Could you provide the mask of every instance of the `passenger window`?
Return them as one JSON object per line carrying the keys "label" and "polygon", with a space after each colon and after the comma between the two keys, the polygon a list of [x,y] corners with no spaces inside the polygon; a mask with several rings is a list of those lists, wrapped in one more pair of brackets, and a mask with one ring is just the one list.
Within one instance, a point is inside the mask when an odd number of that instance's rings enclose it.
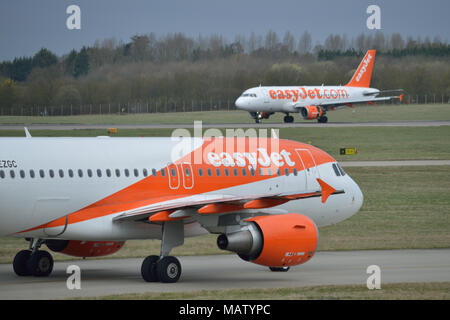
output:
{"label": "passenger window", "polygon": [[147,177],[148,176],[148,172],[147,169],[143,169],[143,173],[144,177]]}
{"label": "passenger window", "polygon": [[155,178],[157,176],[157,172],[156,169],[152,169],[152,174]]}
{"label": "passenger window", "polygon": [[21,178],[25,178],[25,174],[24,170],[20,170],[20,176]]}
{"label": "passenger window", "polygon": [[225,175],[225,176],[229,176],[229,169],[227,168],[224,169]]}
{"label": "passenger window", "polygon": [[262,168],[259,168],[259,175],[262,176],[264,175]]}
{"label": "passenger window", "polygon": [[59,169],[59,175],[62,179],[64,176],[64,171],[61,169]]}
{"label": "passenger window", "polygon": [[281,176],[281,171],[278,167],[277,171],[277,175],[280,176]]}
{"label": "passenger window", "polygon": [[92,177],[93,173],[92,175],[92,170],[90,169],[88,169],[87,172],[88,177]]}
{"label": "passenger window", "polygon": [[102,173],[101,169],[97,169],[97,175],[99,178],[102,177]]}
{"label": "passenger window", "polygon": [[218,168],[216,168],[216,175],[219,176],[221,175],[220,169]]}
{"label": "passenger window", "polygon": [[270,169],[267,169],[268,175],[271,176],[272,176],[272,169],[268,168]]}
{"label": "passenger window", "polygon": [[0,170],[0,178],[4,179],[5,178],[5,174],[3,170]]}
{"label": "passenger window", "polygon": [[78,169],[78,175],[81,179],[83,177],[83,173],[82,169]]}
{"label": "passenger window", "polygon": [[11,178],[15,178],[15,174],[14,170],[10,170],[10,176]]}
{"label": "passenger window", "polygon": [[35,177],[35,173],[34,170],[31,169],[29,172],[31,178],[34,178]]}
{"label": "passenger window", "polygon": [[161,173],[162,177],[165,177],[166,175],[165,169],[161,169]]}
{"label": "passenger window", "polygon": [[208,176],[212,176],[212,171],[209,167],[207,170],[207,172]]}
{"label": "passenger window", "polygon": [[186,177],[190,177],[190,171],[187,167],[185,170],[185,173]]}
{"label": "passenger window", "polygon": [[69,169],[68,171],[69,177],[73,178],[74,174],[72,169]]}
{"label": "passenger window", "polygon": [[296,168],[294,168],[293,171],[294,176],[297,176],[298,174],[298,172]]}
{"label": "passenger window", "polygon": [[111,170],[110,169],[106,169],[106,173],[107,177],[111,177]]}
{"label": "passenger window", "polygon": [[285,175],[288,176],[289,176],[289,169],[287,168],[285,168]]}
{"label": "passenger window", "polygon": [[52,179],[54,176],[54,172],[51,168],[49,171],[49,175]]}
{"label": "passenger window", "polygon": [[242,168],[242,174],[243,176],[247,176],[247,170],[244,168]]}
{"label": "passenger window", "polygon": [[254,176],[255,176],[255,171],[252,167],[250,170],[251,175]]}
{"label": "passenger window", "polygon": [[336,175],[337,176],[341,176],[340,172],[337,167],[336,164],[332,164],[332,167]]}
{"label": "passenger window", "polygon": [[171,170],[171,173],[172,177],[176,177],[176,171],[173,167]]}
{"label": "passenger window", "polygon": [[44,178],[45,177],[45,173],[43,169],[40,169],[39,172],[41,178]]}
{"label": "passenger window", "polygon": [[124,169],[124,173],[126,177],[129,177],[129,170],[128,169]]}
{"label": "passenger window", "polygon": [[234,176],[238,176],[238,172],[237,168],[234,168],[233,171]]}
{"label": "passenger window", "polygon": [[116,177],[120,177],[120,170],[119,169],[115,169],[115,173]]}
{"label": "passenger window", "polygon": [[139,176],[139,171],[136,169],[134,169],[134,176],[137,177]]}
{"label": "passenger window", "polygon": [[198,170],[199,176],[203,176],[203,171],[200,167]]}

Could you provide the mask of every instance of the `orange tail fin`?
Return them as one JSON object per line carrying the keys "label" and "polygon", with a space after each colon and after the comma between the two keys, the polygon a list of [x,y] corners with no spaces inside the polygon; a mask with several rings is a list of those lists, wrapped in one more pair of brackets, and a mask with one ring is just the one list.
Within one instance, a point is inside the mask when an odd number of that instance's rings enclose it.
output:
{"label": "orange tail fin", "polygon": [[346,86],[353,87],[369,87],[371,79],[373,68],[376,50],[368,50],[366,54],[357,69],[355,73],[350,81]]}

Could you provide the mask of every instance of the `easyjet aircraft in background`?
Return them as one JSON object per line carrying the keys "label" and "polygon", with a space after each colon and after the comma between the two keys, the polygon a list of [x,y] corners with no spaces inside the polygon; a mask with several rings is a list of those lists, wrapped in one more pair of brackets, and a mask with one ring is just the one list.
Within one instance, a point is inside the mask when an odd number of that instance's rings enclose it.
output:
{"label": "easyjet aircraft in background", "polygon": [[269,267],[274,271],[285,271],[291,266],[302,264],[314,255],[318,242],[318,227],[334,224],[350,217],[361,208],[363,196],[358,186],[332,157],[323,151],[310,145],[288,140],[269,138],[183,138],[178,141],[168,138],[33,138],[28,133],[26,138],[0,138],[0,236],[23,237],[29,242],[29,249],[18,252],[13,261],[14,272],[20,276],[49,276],[53,268],[53,257],[40,247],[44,244],[52,251],[79,257],[95,257],[116,253],[127,239],[161,239],[161,252],[144,259],[141,268],[142,277],[147,281],[176,282],[181,274],[181,265],[175,257],[169,256],[171,249],[184,243],[184,238],[211,233],[218,234],[217,244],[220,248],[237,253],[244,260]]}
{"label": "easyjet aircraft in background", "polygon": [[299,113],[305,119],[310,120],[317,119],[320,123],[325,123],[329,120],[326,115],[328,111],[346,107],[353,107],[354,104],[363,103],[372,103],[376,101],[387,101],[393,99],[398,99],[402,100],[403,95],[379,97],[380,94],[402,91],[401,89],[381,91],[373,88],[369,88],[372,74],[376,50],[369,50],[364,57],[349,83],[344,86],[275,86],[266,87],[262,86],[248,89],[235,101],[236,108],[248,111],[258,124],[261,119],[268,119],[274,112],[281,112],[285,113],[284,122],[291,123],[295,120],[289,113]]}

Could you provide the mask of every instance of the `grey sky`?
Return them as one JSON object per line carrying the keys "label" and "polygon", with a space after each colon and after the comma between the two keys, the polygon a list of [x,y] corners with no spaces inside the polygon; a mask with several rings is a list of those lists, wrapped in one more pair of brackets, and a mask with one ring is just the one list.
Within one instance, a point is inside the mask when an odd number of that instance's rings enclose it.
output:
{"label": "grey sky", "polygon": [[[189,36],[206,35],[218,33],[232,40],[236,34],[248,35],[252,32],[263,35],[270,29],[277,32],[281,35],[288,30],[298,37],[305,29],[311,33],[314,43],[323,41],[330,34],[347,34],[350,38],[362,33],[376,32],[366,28],[366,8],[371,4],[378,4],[381,9],[381,30],[386,34],[398,32],[405,36],[421,37],[430,36],[440,36],[442,40],[448,41],[450,37],[450,20],[447,16],[450,11],[450,0],[388,0],[384,1],[352,0],[319,0],[311,1],[289,0],[220,0],[164,0],[158,1],[146,0],[0,0],[0,61],[12,59],[17,56],[31,56],[44,46],[59,55],[67,53],[73,48],[78,49],[85,45],[91,45],[97,40],[114,37],[118,40],[127,41],[132,35],[154,32],[159,35],[176,32],[182,32]],[[67,30],[66,25],[66,9],[71,3],[81,7],[81,30]]]}

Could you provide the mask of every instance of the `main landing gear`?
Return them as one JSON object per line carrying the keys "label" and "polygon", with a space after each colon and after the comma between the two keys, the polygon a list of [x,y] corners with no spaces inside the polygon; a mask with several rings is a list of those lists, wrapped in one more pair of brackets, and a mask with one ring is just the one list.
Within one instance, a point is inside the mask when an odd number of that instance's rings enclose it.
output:
{"label": "main landing gear", "polygon": [[327,123],[328,119],[327,116],[323,115],[322,116],[318,118],[318,123]]}
{"label": "main landing gear", "polygon": [[286,113],[286,115],[283,119],[285,124],[286,123],[293,123],[294,121],[294,117],[289,115],[289,113]]}
{"label": "main landing gear", "polygon": [[14,259],[13,264],[13,268],[15,272],[18,276],[27,276],[46,277],[50,275],[53,269],[54,262],[52,256],[46,251],[38,250],[44,241],[41,239],[30,239],[30,250],[23,250],[17,253]]}
{"label": "main landing gear", "polygon": [[174,283],[178,281],[181,275],[182,270],[181,265],[178,259],[172,256],[169,256],[171,249],[184,243],[184,223],[179,220],[175,221],[168,221],[163,223],[162,228],[161,251],[160,256],[152,255],[145,258],[141,267],[141,274],[144,280],[148,282],[153,282]]}

